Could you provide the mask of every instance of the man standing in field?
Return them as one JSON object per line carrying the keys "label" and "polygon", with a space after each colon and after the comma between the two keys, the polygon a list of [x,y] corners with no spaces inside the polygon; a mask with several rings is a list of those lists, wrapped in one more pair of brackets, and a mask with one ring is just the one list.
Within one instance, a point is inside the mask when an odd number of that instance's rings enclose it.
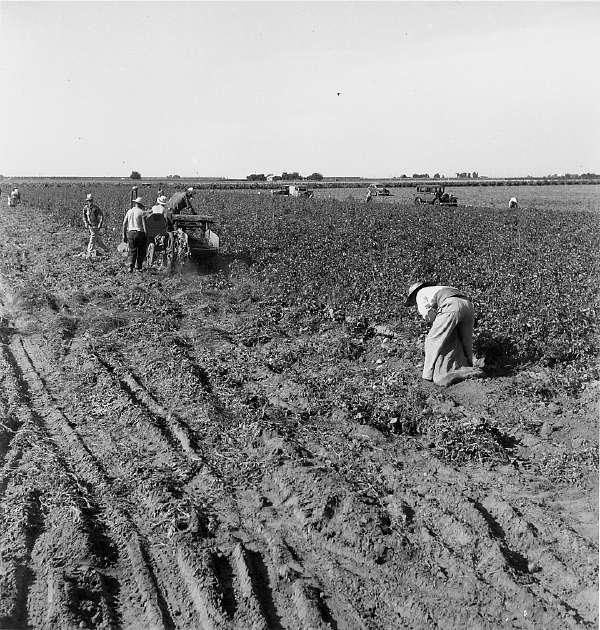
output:
{"label": "man standing in field", "polygon": [[87,194],[86,201],[83,210],[83,221],[90,233],[90,237],[87,249],[86,257],[89,258],[92,256],[92,252],[99,247],[105,251],[103,252],[108,252],[108,248],[104,243],[99,233],[103,223],[103,214],[100,208],[94,203],[92,194]]}
{"label": "man standing in field", "polygon": [[12,207],[16,207],[21,201],[21,195],[19,189],[15,187],[11,192],[9,200],[9,206]]}
{"label": "man standing in field", "polygon": [[123,242],[128,243],[130,260],[129,263],[129,273],[133,272],[134,266],[138,272],[142,272],[142,265],[146,255],[146,233],[147,233],[143,201],[141,197],[137,197],[133,202],[135,206],[126,212],[123,223]]}

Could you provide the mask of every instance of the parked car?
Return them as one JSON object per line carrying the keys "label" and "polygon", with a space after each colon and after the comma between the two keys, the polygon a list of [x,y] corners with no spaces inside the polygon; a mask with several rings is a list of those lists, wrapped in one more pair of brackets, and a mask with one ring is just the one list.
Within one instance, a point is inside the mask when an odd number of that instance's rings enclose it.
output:
{"label": "parked car", "polygon": [[291,185],[277,189],[271,191],[272,196],[282,196],[305,197],[309,198],[313,197],[313,191],[306,188],[307,187],[292,185]]}
{"label": "parked car", "polygon": [[389,189],[383,186],[375,184],[371,184],[367,187],[371,190],[371,194],[374,196],[391,196],[392,193],[391,193]]}
{"label": "parked car", "polygon": [[441,185],[437,185],[435,186],[417,186],[416,190],[415,203],[417,205],[426,204],[452,206],[457,206],[458,202],[457,197],[445,191],[445,186]]}

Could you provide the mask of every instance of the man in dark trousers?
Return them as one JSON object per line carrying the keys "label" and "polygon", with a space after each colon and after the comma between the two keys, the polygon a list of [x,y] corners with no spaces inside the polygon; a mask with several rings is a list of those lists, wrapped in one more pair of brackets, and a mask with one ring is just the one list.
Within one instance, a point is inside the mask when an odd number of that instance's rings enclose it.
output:
{"label": "man in dark trousers", "polygon": [[123,221],[123,241],[128,243],[130,260],[129,261],[129,272],[132,273],[135,267],[138,272],[142,272],[142,265],[146,255],[146,245],[147,241],[146,236],[147,231],[143,201],[141,197],[138,197],[132,201],[134,205],[126,214]]}

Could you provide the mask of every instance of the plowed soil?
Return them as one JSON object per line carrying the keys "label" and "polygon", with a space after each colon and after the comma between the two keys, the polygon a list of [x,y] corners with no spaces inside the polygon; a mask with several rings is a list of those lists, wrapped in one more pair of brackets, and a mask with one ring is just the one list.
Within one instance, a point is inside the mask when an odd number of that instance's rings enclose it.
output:
{"label": "plowed soil", "polygon": [[[490,422],[496,427],[493,456],[459,463],[445,458],[437,436],[384,433],[339,410],[320,416],[303,380],[308,373],[325,383],[353,378],[365,367],[348,357],[324,366],[321,358],[344,339],[343,324],[332,321],[317,331],[300,328],[257,333],[261,291],[240,261],[223,273],[191,269],[171,277],[158,273],[128,274],[119,255],[87,260],[74,256],[85,248],[85,235],[24,206],[1,211],[0,369],[0,628],[262,629],[505,628],[594,628],[598,623],[597,471],[590,463],[598,446],[596,416],[597,384],[592,383],[576,397],[540,402],[529,397],[522,382],[546,382],[545,368],[438,389],[422,386],[421,395],[435,412],[471,427]],[[363,359],[384,380],[403,358],[387,351],[402,340],[383,325],[367,341]]]}

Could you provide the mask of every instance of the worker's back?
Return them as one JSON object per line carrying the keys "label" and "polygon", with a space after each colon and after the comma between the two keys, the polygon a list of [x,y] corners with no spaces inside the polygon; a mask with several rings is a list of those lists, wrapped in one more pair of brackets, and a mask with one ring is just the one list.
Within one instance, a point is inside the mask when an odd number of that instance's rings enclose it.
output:
{"label": "worker's back", "polygon": [[180,192],[173,194],[167,203],[167,209],[171,211],[171,213],[178,214],[188,206],[187,196],[185,192]]}
{"label": "worker's back", "polygon": [[155,237],[161,235],[166,235],[167,231],[167,220],[162,213],[153,213],[146,218],[147,239],[150,241]]}

